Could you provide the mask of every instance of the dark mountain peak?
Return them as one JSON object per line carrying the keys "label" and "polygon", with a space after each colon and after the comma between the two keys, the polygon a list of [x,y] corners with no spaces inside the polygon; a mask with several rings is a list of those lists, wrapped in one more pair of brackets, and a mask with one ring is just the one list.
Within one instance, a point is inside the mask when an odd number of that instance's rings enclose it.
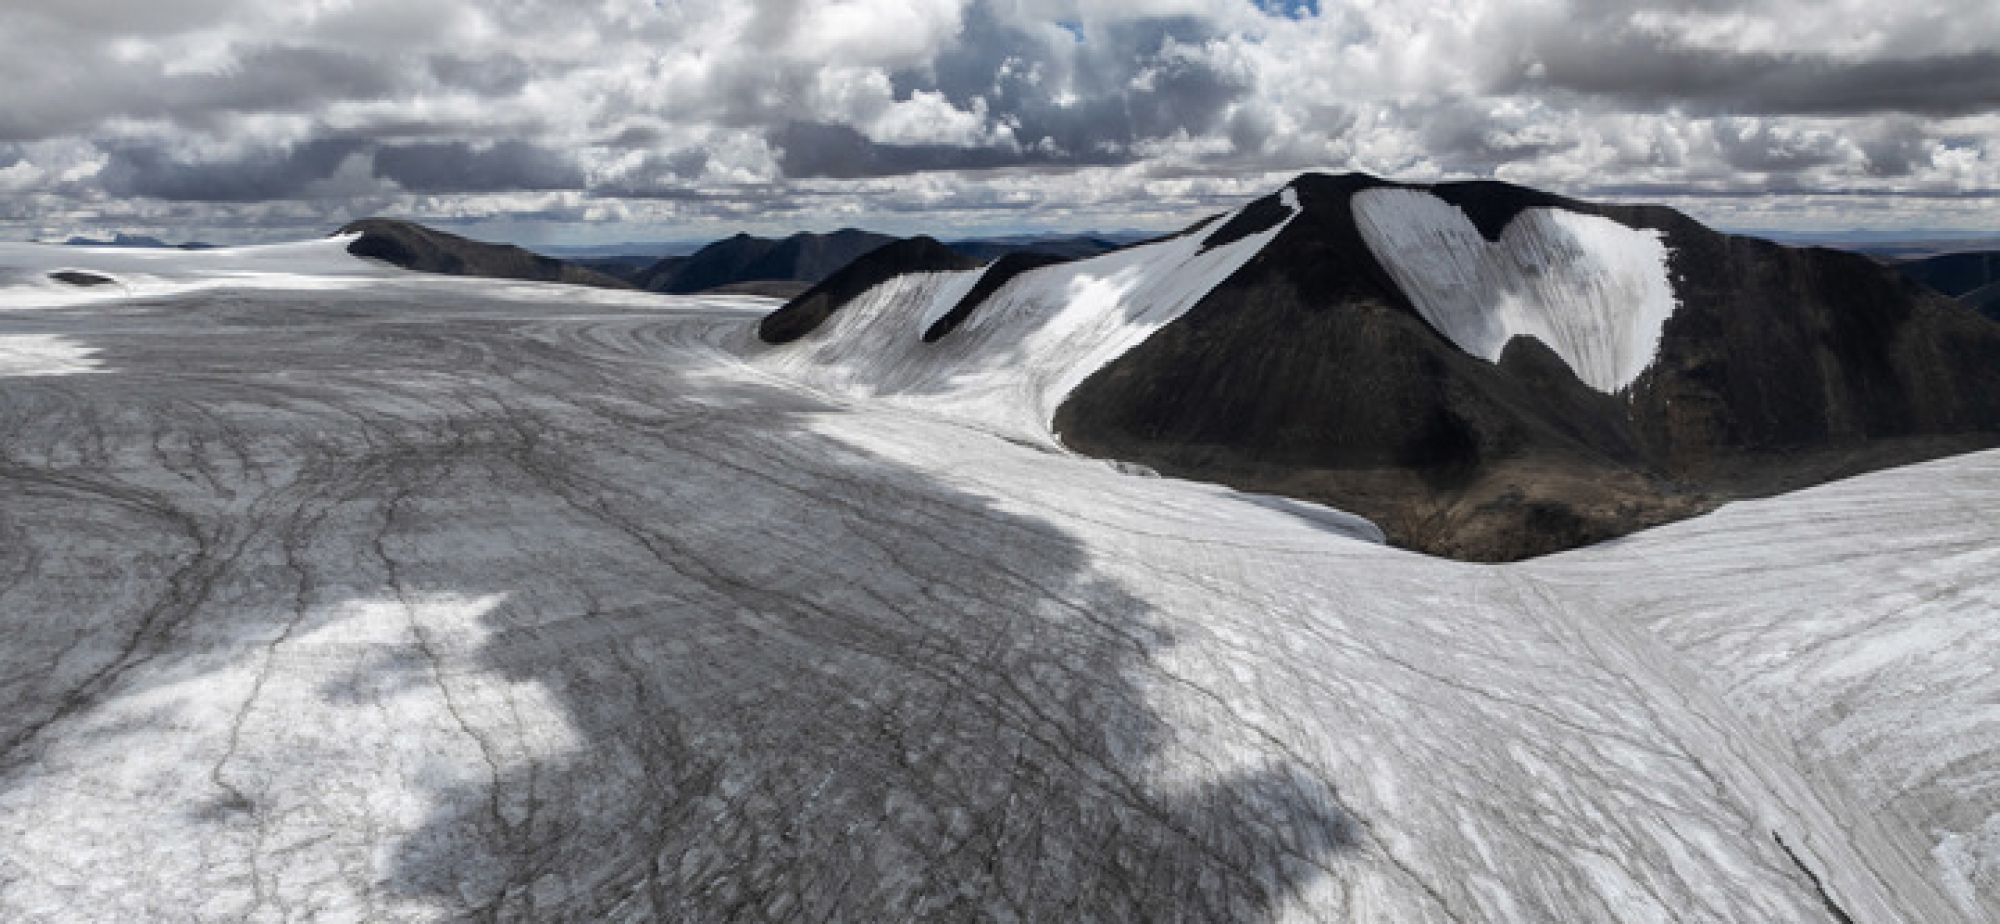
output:
{"label": "dark mountain peak", "polygon": [[348,247],[348,252],[360,257],[378,259],[409,270],[439,274],[565,283],[615,289],[630,288],[629,284],[607,275],[509,245],[480,242],[405,220],[376,217],[354,221],[337,231],[336,236],[358,236]]}
{"label": "dark mountain peak", "polygon": [[1204,239],[1201,246],[1204,251],[1224,246],[1269,230],[1293,216],[1294,210],[1282,193],[1273,193],[1256,200],[1239,210]]}
{"label": "dark mountain peak", "polygon": [[787,343],[811,333],[836,312],[867,291],[895,277],[914,273],[969,270],[978,266],[977,262],[960,254],[931,237],[921,236],[892,242],[869,252],[763,319],[759,327],[759,337],[771,345]]}
{"label": "dark mountain peak", "polygon": [[749,282],[819,282],[863,254],[895,239],[853,229],[845,229],[829,234],[798,233],[777,241],[741,233],[709,245],[687,257],[662,260],[635,280],[643,289],[679,294],[691,294]]}
{"label": "dark mountain peak", "polygon": [[[1322,502],[1367,516],[1405,546],[1457,558],[1507,560],[1543,554],[1699,513],[1729,499],[1788,490],[1871,469],[2000,443],[2000,326],[1897,277],[1894,271],[1852,253],[1796,249],[1717,233],[1664,206],[1598,205],[1504,182],[1401,184],[1362,174],[1305,174],[1292,182],[1304,211],[1248,263],[1178,319],[1086,380],[1059,409],[1054,427],[1075,450],[1147,465],[1165,473]],[[1529,268],[1537,286],[1512,293],[1519,298],[1557,297],[1590,306],[1591,272],[1659,272],[1673,302],[1634,378],[1585,383],[1576,351],[1518,335],[1486,354],[1461,345],[1417,305],[1439,293],[1407,290],[1402,277],[1439,261],[1529,259],[1533,250],[1488,256],[1444,247],[1436,216],[1387,214],[1383,221],[1411,223],[1395,246],[1437,251],[1406,261],[1362,230],[1355,196],[1378,187],[1423,192],[1457,208],[1491,247],[1508,248],[1501,234],[1527,210],[1550,208],[1591,215],[1658,235],[1665,262],[1660,268],[1598,266],[1586,232],[1577,266]],[[1260,199],[1211,232],[1211,239],[1259,225],[1246,216],[1273,210]],[[1503,295],[1496,290],[1450,310],[1479,311]]]}

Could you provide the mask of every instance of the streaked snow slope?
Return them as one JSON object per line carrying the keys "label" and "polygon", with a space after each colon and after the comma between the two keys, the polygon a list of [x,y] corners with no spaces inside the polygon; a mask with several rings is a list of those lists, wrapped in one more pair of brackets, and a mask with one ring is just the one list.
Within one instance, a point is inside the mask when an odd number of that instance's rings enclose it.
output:
{"label": "streaked snow slope", "polygon": [[[284,244],[191,251],[168,249],[57,246],[41,244],[0,243],[0,308],[49,307],[97,303],[221,288],[263,285],[295,290],[361,286],[372,280],[391,278],[398,271],[384,264],[356,259],[344,250],[355,238],[351,236]],[[112,280],[110,285],[78,287],[50,279],[51,272],[84,269]]]}
{"label": "streaked snow slope", "polygon": [[1321,519],[1201,484],[1140,477],[993,434],[1037,418],[1045,388],[1016,381],[954,421],[948,403],[860,398],[739,350],[766,302],[616,295],[552,286],[396,275],[350,289],[229,287],[71,307],[0,309],[0,336],[53,336],[91,351],[98,373],[0,378],[0,843],[0,918],[11,921],[519,919],[1561,921],[1835,921],[1831,900],[1856,922],[1983,922],[2000,918],[1991,809],[2000,766],[1991,671],[1994,549],[2000,548],[2000,453],[1971,456],[1826,486],[1529,565],[1492,568],[1431,559],[1356,540]]}
{"label": "streaked snow slope", "polygon": [[[985,270],[908,275],[894,279],[862,295],[802,340],[776,349],[745,345],[761,368],[825,389],[878,399],[898,406],[930,409],[1019,438],[1054,445],[1050,423],[1066,396],[1092,374],[1186,312],[1257,253],[1291,221],[1290,217],[1270,229],[1204,252],[1205,231],[1079,261],[1032,270],[1017,276],[991,295],[967,321],[937,343],[922,343],[922,334],[972,289]],[[1296,215],[1297,197],[1289,188],[1280,194]],[[1208,227],[1219,228],[1234,216],[1225,216]]]}
{"label": "streaked snow slope", "polygon": [[1374,254],[1430,325],[1467,352],[1497,362],[1507,342],[1517,335],[1537,338],[1559,355],[1585,384],[1609,394],[1629,385],[1653,360],[1663,324],[1678,306],[1668,272],[1668,252],[1657,231],[1630,228],[1609,219],[1552,208],[1527,209],[1505,228],[1498,243],[1488,242],[1461,209],[1423,190],[1378,188],[1361,191],[1352,198],[1356,222]]}

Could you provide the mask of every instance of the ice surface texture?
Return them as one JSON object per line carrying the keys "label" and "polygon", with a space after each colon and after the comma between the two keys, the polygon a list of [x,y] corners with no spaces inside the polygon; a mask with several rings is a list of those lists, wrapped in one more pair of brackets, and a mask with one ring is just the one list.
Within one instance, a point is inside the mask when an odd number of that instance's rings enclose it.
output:
{"label": "ice surface texture", "polygon": [[1381,188],[1360,191],[1352,199],[1357,223],[1372,251],[1427,321],[1462,350],[1497,363],[1508,341],[1517,336],[1535,337],[1556,352],[1585,384],[1604,392],[1615,392],[1634,381],[1653,360],[1663,324],[1675,312],[1676,298],[1668,273],[1668,251],[1657,230],[1630,228],[1610,219],[1553,208],[1526,209],[1505,228],[1498,242],[1488,242],[1461,209],[1421,189]]}
{"label": "ice surface texture", "polygon": [[1088,259],[1027,270],[994,291],[972,314],[934,344],[922,338],[971,291],[986,270],[901,276],[870,290],[797,343],[758,351],[758,364],[794,379],[847,394],[879,398],[904,407],[923,407],[1015,437],[1054,446],[1050,424],[1059,405],[1090,375],[1186,312],[1282,231],[1297,210],[1296,198],[1286,199],[1286,221],[1222,246],[1206,248],[1202,234],[1181,236]]}
{"label": "ice surface texture", "polygon": [[[1971,456],[1759,502],[1623,543],[1517,567],[1463,566],[1356,540],[1344,521],[1194,482],[1129,476],[1020,437],[1076,368],[1155,319],[1128,320],[1119,262],[1015,281],[1009,309],[969,319],[962,378],[899,369],[905,389],[879,396],[745,345],[771,301],[680,298],[397,274],[243,275],[193,254],[150,268],[162,289],[117,298],[10,289],[0,335],[56,338],[91,358],[93,375],[25,374],[0,383],[0,919],[22,921],[239,920],[846,920],[1747,921],[1978,922],[1996,920],[1994,672],[1993,549],[2000,549],[2000,455]],[[853,319],[916,343],[945,280],[920,280]],[[1097,293],[1114,317],[1031,324],[1013,314],[1062,292]],[[1098,331],[1044,367],[1040,345],[978,337],[979,325],[1041,332]],[[133,281],[133,266],[12,248],[0,263],[35,276],[53,259]]]}

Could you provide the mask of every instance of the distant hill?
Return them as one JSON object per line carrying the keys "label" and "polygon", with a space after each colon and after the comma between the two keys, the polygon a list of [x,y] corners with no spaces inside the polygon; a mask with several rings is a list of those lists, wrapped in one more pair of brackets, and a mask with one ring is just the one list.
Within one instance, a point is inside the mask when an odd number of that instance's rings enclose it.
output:
{"label": "distant hill", "polygon": [[710,245],[689,256],[664,258],[630,281],[641,288],[666,293],[689,294],[745,282],[781,281],[819,283],[861,256],[893,242],[897,238],[851,229],[845,229],[828,234],[800,233],[777,241],[740,234]]}
{"label": "distant hill", "polygon": [[339,235],[361,235],[347,250],[357,256],[379,259],[410,270],[439,274],[564,283],[616,289],[632,288],[629,283],[597,271],[533,253],[511,245],[479,242],[403,220],[372,218],[351,223],[340,230]]}
{"label": "distant hill", "polygon": [[197,250],[212,249],[214,245],[198,242],[190,242],[179,244],[168,243],[156,237],[119,233],[110,239],[95,239],[79,236],[73,236],[63,243],[69,246],[134,248],[139,249],[168,249]]}
{"label": "distant hill", "polygon": [[1895,264],[1905,275],[1944,294],[1957,298],[1989,317],[2000,320],[2000,250],[1949,254],[1902,262]]}
{"label": "distant hill", "polygon": [[630,282],[656,265],[663,257],[641,254],[579,257],[555,257],[565,262],[584,267]]}

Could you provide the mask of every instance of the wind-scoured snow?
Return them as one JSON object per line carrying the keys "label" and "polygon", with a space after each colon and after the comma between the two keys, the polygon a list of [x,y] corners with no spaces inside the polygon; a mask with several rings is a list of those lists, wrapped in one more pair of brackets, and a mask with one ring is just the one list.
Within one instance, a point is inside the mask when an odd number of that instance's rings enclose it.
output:
{"label": "wind-scoured snow", "polygon": [[[359,259],[345,252],[355,235],[292,243],[190,251],[144,248],[78,247],[43,244],[0,243],[0,308],[58,307],[235,287],[263,287],[285,289],[327,289],[365,285],[371,280],[394,278],[396,271],[385,264]],[[76,286],[53,279],[54,272],[83,271],[112,280],[106,285]]]}
{"label": "wind-scoured snow", "polygon": [[1464,211],[1424,190],[1376,187],[1353,196],[1355,220],[1373,253],[1428,322],[1465,352],[1497,363],[1508,341],[1517,336],[1533,337],[1551,348],[1587,386],[1612,394],[1633,382],[1653,361],[1663,326],[1678,304],[1668,271],[1669,251],[1656,230],[1631,228],[1609,219],[1555,208],[1527,208],[1505,228],[1498,243],[1487,241]]}
{"label": "wind-scoured snow", "polygon": [[[1992,819],[2000,746],[1994,715],[1993,549],[2000,549],[2000,452],[1964,457],[1748,504],[1605,546],[1501,568],[1436,560],[1359,540],[1326,512],[1172,479],[1140,478],[1003,437],[1062,370],[999,378],[1003,332],[1037,329],[1017,316],[965,349],[990,395],[948,377],[880,399],[814,365],[795,375],[749,339],[765,300],[690,298],[398,274],[348,288],[212,287],[52,310],[0,308],[0,336],[50,337],[90,353],[97,374],[0,378],[0,920],[34,922],[161,920],[1037,920],[1830,922],[1976,924],[2000,918]],[[945,279],[874,297],[879,325],[919,349],[923,308]],[[1118,277],[1101,268],[1035,283],[1013,313]]]}
{"label": "wind-scoured snow", "polygon": [[1051,423],[1058,406],[1088,377],[1182,315],[1261,250],[1298,214],[1296,193],[1284,190],[1292,214],[1275,226],[1226,245],[1204,250],[1202,234],[1191,234],[1083,260],[1023,272],[990,295],[964,323],[936,343],[924,343],[921,336],[971,290],[985,270],[907,275],[885,282],[851,302],[817,330],[795,342],[758,351],[757,364],[794,380],[908,407],[924,407],[1019,438],[1053,445]]}

